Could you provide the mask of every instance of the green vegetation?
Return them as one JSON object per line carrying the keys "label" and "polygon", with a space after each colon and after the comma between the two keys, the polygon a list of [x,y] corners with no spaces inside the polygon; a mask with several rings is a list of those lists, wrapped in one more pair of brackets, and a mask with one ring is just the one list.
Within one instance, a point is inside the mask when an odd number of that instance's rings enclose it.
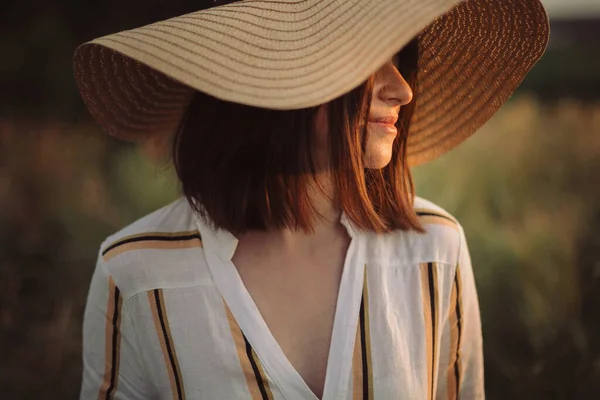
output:
{"label": "green vegetation", "polygon": [[[418,193],[454,213],[466,229],[480,295],[485,343],[488,399],[570,399],[597,398],[600,387],[600,235],[600,104],[565,101],[544,106],[523,94],[508,103],[489,124],[460,147],[433,163],[414,169]],[[95,126],[2,119],[0,123],[0,239],[4,245],[0,249],[0,336],[1,350],[0,383],[5,399],[76,398],[79,389],[81,317],[89,281],[100,242],[109,234],[178,196],[171,169],[148,161],[149,149],[123,144],[103,136]]]}
{"label": "green vegetation", "polygon": [[465,228],[471,250],[481,303],[485,346],[488,397],[495,399],[577,399],[596,398],[600,392],[600,315],[596,312],[600,301],[600,121],[600,104],[585,104],[569,101],[543,106],[528,97],[520,97],[506,105],[492,121],[462,146],[437,161],[416,170],[417,189],[420,194],[437,202],[455,215]]}

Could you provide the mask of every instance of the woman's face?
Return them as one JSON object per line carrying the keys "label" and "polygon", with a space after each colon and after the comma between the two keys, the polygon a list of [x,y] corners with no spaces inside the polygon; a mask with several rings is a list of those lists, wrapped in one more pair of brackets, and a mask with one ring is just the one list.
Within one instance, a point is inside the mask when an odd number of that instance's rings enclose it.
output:
{"label": "woman's face", "polygon": [[[397,69],[398,61],[397,56],[384,64],[375,74],[375,78],[371,100],[369,120],[367,128],[367,135],[364,164],[366,168],[377,169],[385,167],[391,161],[394,141],[398,134],[395,124],[398,119],[400,108],[412,101],[413,93],[406,81]],[[328,127],[326,107],[321,107],[317,115],[316,132],[317,141],[316,152],[317,166],[323,166],[328,165]]]}
{"label": "woman's face", "polygon": [[398,61],[396,56],[381,67],[375,74],[375,81],[372,94],[369,121],[367,129],[368,134],[366,143],[365,168],[378,169],[383,168],[390,162],[392,155],[393,143],[398,133],[395,125],[401,107],[407,104],[412,100],[413,92],[404,78],[397,69]]}

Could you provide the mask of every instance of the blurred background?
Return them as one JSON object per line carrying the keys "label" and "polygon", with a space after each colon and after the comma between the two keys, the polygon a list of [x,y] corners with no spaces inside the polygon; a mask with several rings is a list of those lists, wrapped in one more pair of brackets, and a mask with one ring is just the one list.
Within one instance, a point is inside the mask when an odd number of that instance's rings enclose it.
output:
{"label": "blurred background", "polygon": [[[552,38],[547,53],[515,95],[481,131],[456,150],[434,162],[414,170],[418,194],[443,206],[463,223],[469,242],[481,303],[485,349],[487,399],[600,399],[600,0],[543,0],[551,16]],[[70,58],[77,44],[105,34],[145,24],[194,10],[194,0],[135,0],[22,0],[3,2],[0,21],[0,393],[4,399],[76,399],[80,384],[81,320],[88,286],[100,242],[108,235],[178,196],[178,189],[170,166],[156,162],[157,155],[152,148],[120,143],[103,135],[84,109],[75,89]]]}

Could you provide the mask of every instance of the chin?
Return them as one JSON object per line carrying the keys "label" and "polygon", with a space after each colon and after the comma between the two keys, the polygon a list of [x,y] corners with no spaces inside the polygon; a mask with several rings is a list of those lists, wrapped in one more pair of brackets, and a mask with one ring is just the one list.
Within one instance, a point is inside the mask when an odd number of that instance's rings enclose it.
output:
{"label": "chin", "polygon": [[370,133],[366,145],[366,149],[364,159],[365,168],[372,169],[381,169],[387,166],[391,162],[393,151],[394,136],[387,134],[384,136]]}
{"label": "chin", "polygon": [[383,154],[368,155],[365,159],[365,168],[372,169],[381,169],[385,167],[390,163],[392,154],[391,152]]}

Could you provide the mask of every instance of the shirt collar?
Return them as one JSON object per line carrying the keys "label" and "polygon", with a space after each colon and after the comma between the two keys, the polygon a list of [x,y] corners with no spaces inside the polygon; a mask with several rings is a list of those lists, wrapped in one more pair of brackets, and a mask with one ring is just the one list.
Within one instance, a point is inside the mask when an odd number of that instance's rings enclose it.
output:
{"label": "shirt collar", "polygon": [[[226,230],[216,228],[202,217],[194,213],[195,215],[197,225],[201,235],[204,246],[215,252],[222,261],[229,261],[232,259],[238,244],[238,239],[230,232]],[[345,213],[341,214],[340,222],[344,227],[352,240],[356,239],[359,233],[359,231]]]}

